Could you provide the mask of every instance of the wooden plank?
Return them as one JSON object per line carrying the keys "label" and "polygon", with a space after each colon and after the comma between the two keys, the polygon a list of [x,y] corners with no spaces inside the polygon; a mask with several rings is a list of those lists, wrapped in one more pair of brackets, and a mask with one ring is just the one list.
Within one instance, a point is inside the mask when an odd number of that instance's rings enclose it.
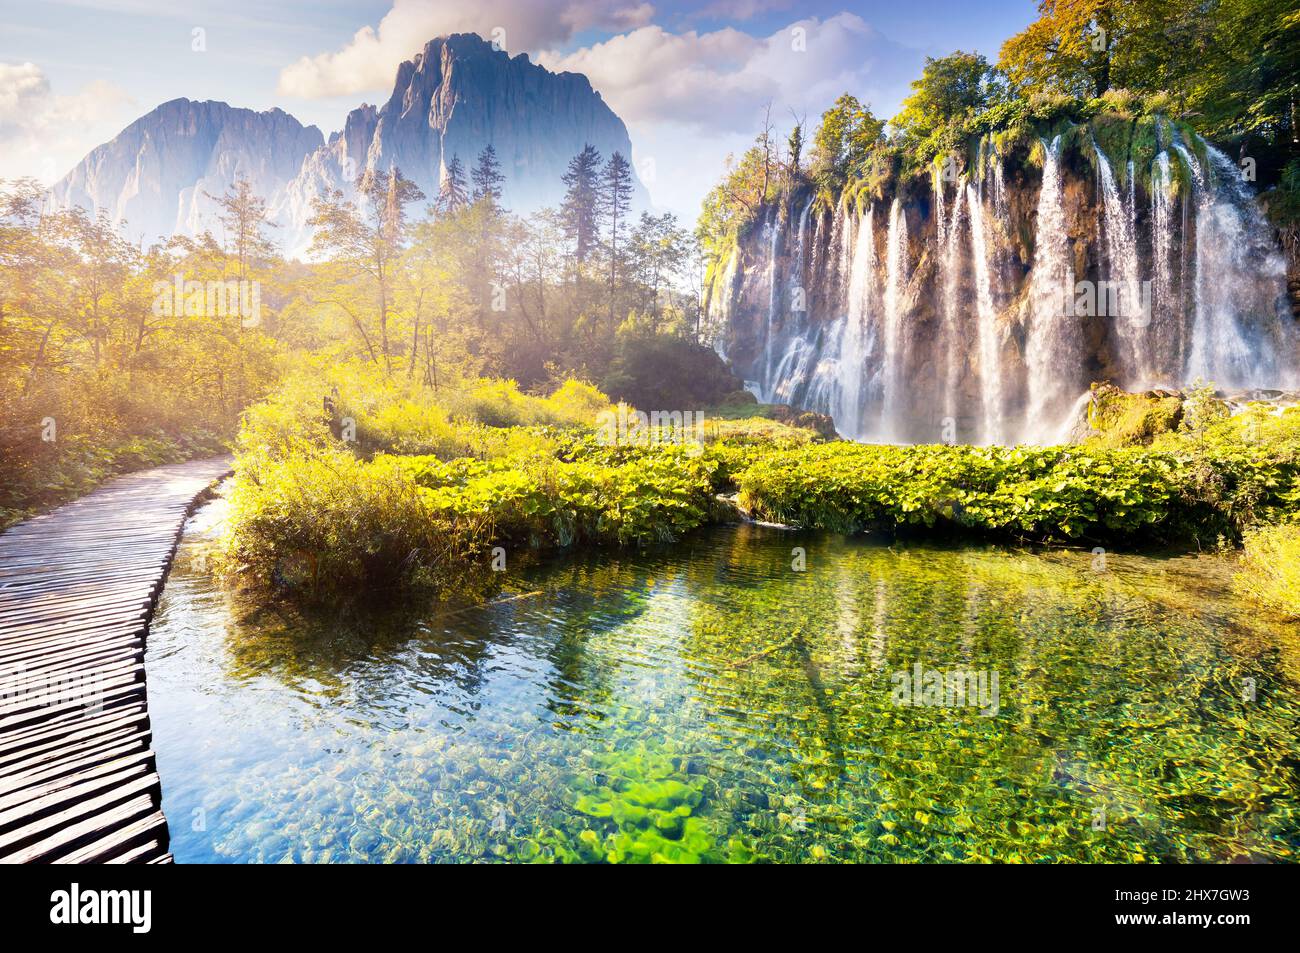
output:
{"label": "wooden plank", "polygon": [[122,477],[81,499],[0,533],[0,862],[49,862],[172,863],[146,701],[143,659],[145,634],[187,517],[204,491],[229,471],[229,457],[172,465]]}
{"label": "wooden plank", "polygon": [[154,837],[167,837],[166,821],[159,809],[134,820],[124,809],[118,816],[129,823],[119,823],[103,837],[53,862],[60,863],[106,863],[114,857],[133,848],[141,842]]}

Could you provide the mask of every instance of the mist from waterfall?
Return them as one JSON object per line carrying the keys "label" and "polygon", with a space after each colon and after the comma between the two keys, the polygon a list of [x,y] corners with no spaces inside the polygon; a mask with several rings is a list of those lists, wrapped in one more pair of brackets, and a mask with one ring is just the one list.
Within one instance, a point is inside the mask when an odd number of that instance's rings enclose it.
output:
{"label": "mist from waterfall", "polygon": [[[1162,126],[1149,168],[1150,189],[1139,208],[1136,163],[1118,166],[1085,135],[1072,156],[1092,161],[1096,171],[1095,234],[1081,236],[1076,193],[1067,204],[1063,144],[1078,131],[1041,142],[1042,174],[1035,205],[1027,207],[1010,190],[1005,161],[988,139],[980,143],[975,165],[956,180],[934,173],[929,204],[896,194],[875,202],[862,193],[828,208],[813,196],[765,213],[750,292],[732,259],[720,279],[727,296],[716,309],[728,321],[742,321],[736,301],[753,310],[758,351],[743,361],[755,379],[746,384],[762,399],[831,414],[841,434],[856,439],[897,442],[940,439],[974,443],[1056,442],[1067,438],[1086,401],[1089,382],[1108,378],[1125,389],[1187,386],[1200,379],[1224,388],[1295,387],[1296,337],[1292,321],[1278,319],[1286,307],[1284,261],[1252,192],[1231,160],[1203,142],[1183,142],[1173,126]],[[1094,312],[1080,310],[1080,278],[1095,278]],[[1030,228],[1025,255],[1014,242]],[[909,219],[922,230],[909,237]]]}
{"label": "mist from waterfall", "polygon": [[1295,386],[1295,337],[1292,323],[1277,321],[1284,299],[1285,261],[1272,242],[1271,230],[1253,199],[1241,171],[1225,154],[1201,140],[1209,165],[1203,170],[1185,146],[1175,145],[1182,157],[1192,168],[1197,207],[1194,294],[1194,311],[1187,369],[1191,380],[1213,381],[1220,387],[1238,388],[1258,385],[1260,381],[1275,381],[1282,386]]}

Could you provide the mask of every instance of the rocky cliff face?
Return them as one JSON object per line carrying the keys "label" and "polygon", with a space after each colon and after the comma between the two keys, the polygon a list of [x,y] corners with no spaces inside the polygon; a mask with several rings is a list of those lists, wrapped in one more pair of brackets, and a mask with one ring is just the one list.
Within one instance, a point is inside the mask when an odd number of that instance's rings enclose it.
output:
{"label": "rocky cliff face", "polygon": [[170,101],[133,123],[111,142],[99,147],[51,191],[54,207],[106,208],[134,236],[151,240],[176,234],[194,235],[213,225],[213,206],[203,193],[221,195],[239,174],[248,177],[267,202],[273,220],[282,228],[275,235],[289,254],[302,254],[310,243],[311,202],[330,188],[352,195],[356,177],[367,168],[399,168],[433,200],[450,158],[459,156],[467,174],[485,145],[494,146],[505,177],[504,204],[524,213],[557,203],[563,192],[561,178],[571,157],[590,143],[606,157],[616,150],[631,159],[631,145],[625,126],[581,74],[549,72],[522,54],[512,57],[471,33],[431,40],[419,55],[399,67],[392,96],[381,106],[363,105],[349,113],[343,129],[326,140],[315,127],[304,127],[280,109],[259,113],[213,102]]}
{"label": "rocky cliff face", "polygon": [[163,104],[126,127],[115,139],[96,148],[50,192],[54,207],[80,206],[89,210],[106,208],[116,222],[125,223],[125,234],[151,242],[161,236],[194,235],[213,223],[215,205],[206,195],[222,195],[238,173],[246,177],[269,203],[281,203],[286,186],[299,174],[305,160],[325,143],[322,134],[313,126],[305,126],[278,108],[263,113],[233,107],[221,102],[197,102],[181,98]]}
{"label": "rocky cliff face", "polygon": [[799,190],[753,224],[713,269],[707,304],[721,350],[759,398],[832,414],[841,432],[864,439],[930,442],[1052,441],[1066,437],[1092,382],[1107,380],[1131,390],[1175,388],[1203,380],[1227,389],[1294,387],[1297,380],[1297,332],[1286,301],[1283,256],[1254,199],[1232,163],[1188,130],[1152,119],[1065,128],[1055,136],[990,138],[974,145],[960,167],[901,180],[895,177],[850,191],[833,207]]}

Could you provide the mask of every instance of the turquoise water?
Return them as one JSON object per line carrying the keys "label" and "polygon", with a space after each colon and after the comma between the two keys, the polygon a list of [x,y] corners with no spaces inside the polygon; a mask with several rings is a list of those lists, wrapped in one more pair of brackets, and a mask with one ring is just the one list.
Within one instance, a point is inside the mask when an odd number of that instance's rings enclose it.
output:
{"label": "turquoise water", "polygon": [[213,582],[200,564],[224,505],[217,501],[192,521],[154,622],[147,655],[150,704],[173,850],[179,862],[564,861],[1291,861],[1300,843],[1300,636],[1235,599],[1228,560],[884,542],[743,526],[706,531],[665,550],[568,556],[512,575],[493,605],[456,609],[410,605],[312,618],[255,604]]}

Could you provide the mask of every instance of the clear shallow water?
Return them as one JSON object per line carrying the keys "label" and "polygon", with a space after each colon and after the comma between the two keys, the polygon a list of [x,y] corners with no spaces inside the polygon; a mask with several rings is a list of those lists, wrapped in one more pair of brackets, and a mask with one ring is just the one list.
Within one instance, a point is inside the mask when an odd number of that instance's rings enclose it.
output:
{"label": "clear shallow water", "polygon": [[[520,599],[458,611],[413,607],[309,621],[251,604],[216,585],[196,565],[223,505],[218,501],[191,523],[152,627],[147,660],[151,714],[173,850],[179,861],[759,860],[952,861],[988,860],[1293,860],[1300,845],[1300,636],[1234,599],[1225,560],[1107,555],[1103,568],[1091,553],[877,542],[746,526],[711,530],[664,551],[576,556],[533,567],[509,584]],[[986,695],[997,675],[996,705],[899,705],[900,677],[919,662],[924,672],[982,672]],[[807,571],[790,569],[794,546],[806,549]]]}

